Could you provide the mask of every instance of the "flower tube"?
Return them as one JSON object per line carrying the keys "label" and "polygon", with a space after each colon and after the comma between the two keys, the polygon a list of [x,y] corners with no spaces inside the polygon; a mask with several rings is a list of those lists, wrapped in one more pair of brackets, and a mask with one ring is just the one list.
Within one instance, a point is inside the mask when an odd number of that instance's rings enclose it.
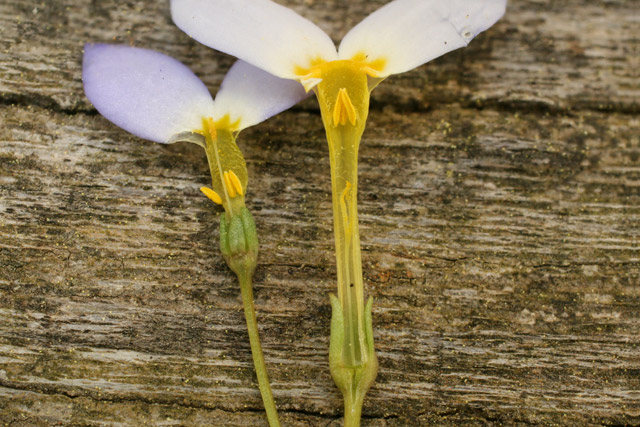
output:
{"label": "flower tube", "polygon": [[215,203],[223,206],[224,212],[220,217],[220,246],[224,258],[239,280],[256,374],[270,426],[280,426],[269,382],[259,339],[252,290],[252,281],[257,262],[258,242],[254,221],[245,204],[248,176],[244,159],[236,143],[236,137],[241,130],[258,123],[292,106],[306,96],[302,87],[294,82],[278,78],[242,61],[237,61],[228,72],[214,101],[205,85],[184,65],[171,57],[149,50],[124,46],[100,44],[87,44],[85,48],[83,63],[83,81],[86,95],[100,113],[113,123],[139,137],[161,143],[188,141],[202,146],[206,153],[211,173],[212,188],[202,187],[202,192]]}
{"label": "flower tube", "polygon": [[333,314],[331,330],[330,361],[332,376],[343,394],[345,402],[345,425],[358,426],[364,395],[375,379],[377,366],[371,330],[371,300],[365,307],[364,298],[357,211],[357,161],[359,145],[368,114],[370,91],[386,77],[413,69],[452,50],[466,46],[475,36],[492,26],[505,12],[506,0],[395,0],[377,10],[348,32],[337,49],[328,35],[314,24],[289,9],[269,0],[171,0],[173,21],[190,36],[208,46],[239,58],[280,77],[299,81],[307,91],[313,90],[317,96],[327,137],[331,167],[333,212],[338,278],[338,297],[332,299]]}

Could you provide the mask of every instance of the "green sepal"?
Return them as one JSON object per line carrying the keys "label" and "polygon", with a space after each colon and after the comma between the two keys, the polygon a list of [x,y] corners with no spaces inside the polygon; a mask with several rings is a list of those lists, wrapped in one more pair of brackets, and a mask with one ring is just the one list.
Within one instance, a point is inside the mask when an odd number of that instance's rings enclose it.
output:
{"label": "green sepal", "polygon": [[231,254],[231,250],[229,246],[228,235],[228,226],[225,212],[220,215],[220,248],[222,253],[225,258],[229,257]]}
{"label": "green sepal", "polygon": [[241,274],[250,278],[255,270],[257,263],[258,245],[257,230],[252,216],[247,207],[243,206],[231,215],[227,212],[221,215],[220,220],[220,245],[221,251],[229,267],[237,274]]}
{"label": "green sepal", "polygon": [[336,295],[330,294],[332,309],[331,328],[329,358],[330,371],[337,386],[343,394],[345,409],[345,427],[356,427],[360,425],[360,416],[365,395],[376,379],[378,368],[378,364],[374,349],[372,326],[372,309],[373,299],[369,297],[364,312],[364,319],[367,359],[363,365],[355,367],[347,366],[343,358],[344,332],[344,316],[342,307]]}
{"label": "green sepal", "polygon": [[239,215],[234,215],[230,221],[228,232],[228,242],[230,250],[232,255],[237,254],[243,254],[246,250],[246,242],[243,224],[241,219]]}
{"label": "green sepal", "polygon": [[245,207],[241,208],[240,217],[242,222],[246,244],[246,250],[251,252],[252,250],[257,252],[258,248],[258,244],[257,231],[253,217],[249,210]]}

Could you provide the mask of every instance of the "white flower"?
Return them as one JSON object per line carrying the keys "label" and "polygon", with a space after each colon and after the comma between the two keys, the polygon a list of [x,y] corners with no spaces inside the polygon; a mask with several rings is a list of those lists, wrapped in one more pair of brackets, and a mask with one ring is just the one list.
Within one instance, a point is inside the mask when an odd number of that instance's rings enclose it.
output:
{"label": "white flower", "polygon": [[381,78],[410,70],[455,49],[465,46],[477,35],[492,26],[505,12],[506,0],[394,0],[373,13],[347,33],[337,50],[329,36],[314,24],[291,10],[269,0],[171,0],[172,17],[178,26],[193,38],[208,46],[237,57],[276,76],[302,81],[307,91],[320,82],[324,73],[316,68],[319,64],[340,60],[351,60],[359,63],[368,75]]}

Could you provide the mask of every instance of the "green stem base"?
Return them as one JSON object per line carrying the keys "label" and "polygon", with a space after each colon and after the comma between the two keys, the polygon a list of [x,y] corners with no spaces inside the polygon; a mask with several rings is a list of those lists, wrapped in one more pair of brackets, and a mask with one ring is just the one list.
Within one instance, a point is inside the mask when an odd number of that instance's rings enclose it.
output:
{"label": "green stem base", "polygon": [[366,394],[377,376],[378,364],[374,349],[372,329],[372,317],[371,312],[373,300],[369,298],[364,311],[364,323],[366,347],[366,362],[358,366],[348,364],[343,352],[345,336],[344,331],[344,315],[340,302],[336,296],[332,294],[330,296],[332,308],[330,347],[329,353],[330,369],[334,381],[343,394],[345,410],[345,427],[359,427],[363,402]]}

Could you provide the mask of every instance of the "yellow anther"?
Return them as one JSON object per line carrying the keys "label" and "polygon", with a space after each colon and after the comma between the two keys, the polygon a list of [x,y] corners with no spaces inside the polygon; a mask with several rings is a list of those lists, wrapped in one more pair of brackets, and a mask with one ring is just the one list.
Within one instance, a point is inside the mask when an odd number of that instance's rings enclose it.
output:
{"label": "yellow anther", "polygon": [[341,195],[341,202],[345,204],[346,207],[346,202],[350,194],[352,188],[352,184],[348,181],[345,183],[345,187]]}
{"label": "yellow anther", "polygon": [[229,170],[228,173],[229,180],[235,191],[240,195],[244,195],[243,189],[240,181],[236,174],[231,170]]}
{"label": "yellow anther", "polygon": [[341,88],[338,93],[336,101],[334,106],[333,113],[333,122],[334,126],[343,125],[347,124],[347,120],[352,124],[350,125],[355,125],[357,114],[355,109],[346,89],[347,88]]}
{"label": "yellow anther", "polygon": [[243,189],[240,181],[236,174],[231,170],[224,172],[223,177],[224,175],[224,183],[230,198],[234,198],[237,195],[244,195]]}
{"label": "yellow anther", "polygon": [[200,189],[205,195],[206,196],[215,203],[221,205],[222,205],[222,199],[218,193],[217,193],[213,190],[207,187],[201,187]]}
{"label": "yellow anther", "polygon": [[231,181],[229,171],[225,171],[223,175],[224,183],[224,185],[228,194],[230,198],[234,198],[237,194],[235,189]]}

